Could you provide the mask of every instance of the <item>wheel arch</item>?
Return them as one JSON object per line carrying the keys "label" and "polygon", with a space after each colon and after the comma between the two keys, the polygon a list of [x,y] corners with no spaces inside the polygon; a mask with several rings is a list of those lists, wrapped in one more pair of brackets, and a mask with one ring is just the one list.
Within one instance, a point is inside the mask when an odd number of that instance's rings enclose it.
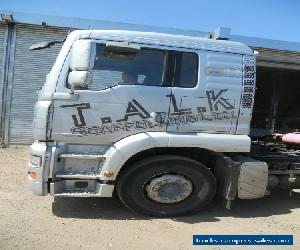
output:
{"label": "wheel arch", "polygon": [[[123,171],[134,162],[145,157],[157,155],[181,155],[196,160],[210,168],[214,168],[212,162],[220,153],[217,151],[212,150],[212,146],[208,144],[206,148],[196,145],[192,140],[189,144],[179,143],[176,145],[170,145],[170,134],[154,132],[151,133],[142,133],[127,137],[114,144],[106,153],[106,157],[107,159],[102,167],[101,176],[101,180],[115,181],[120,172]],[[108,170],[113,172],[113,176],[109,177],[104,176],[104,172]]]}
{"label": "wheel arch", "polygon": [[117,180],[121,173],[127,169],[136,162],[150,157],[157,156],[169,155],[180,156],[192,159],[203,164],[203,165],[207,167],[213,171],[215,158],[221,155],[213,151],[205,149],[206,148],[200,148],[192,147],[194,148],[174,147],[154,147],[146,150],[141,151],[131,156],[123,165],[118,173],[116,177]]}

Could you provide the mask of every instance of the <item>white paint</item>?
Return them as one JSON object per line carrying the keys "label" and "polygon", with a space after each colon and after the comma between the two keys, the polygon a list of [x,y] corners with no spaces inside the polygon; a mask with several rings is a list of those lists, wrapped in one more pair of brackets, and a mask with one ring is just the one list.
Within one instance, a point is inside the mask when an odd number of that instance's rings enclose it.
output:
{"label": "white paint", "polygon": [[[106,159],[101,171],[101,179],[106,180],[114,180],[117,174],[128,159],[132,156],[147,149],[163,147],[182,147],[186,148],[190,147],[194,147],[206,149],[216,152],[249,152],[251,143],[250,138],[245,135],[214,134],[202,133],[193,133],[181,134],[161,132],[150,132],[146,133],[141,133],[127,137],[117,142],[105,153]],[[110,177],[106,177],[102,174],[107,170],[114,171],[114,176]]]}
{"label": "white paint", "polygon": [[78,40],[73,43],[71,55],[70,68],[73,71],[88,71],[93,69],[96,53],[96,48],[95,43],[92,43],[91,40]]}
{"label": "white paint", "polygon": [[92,75],[90,72],[86,71],[71,71],[68,76],[68,84],[74,88],[79,87],[88,87],[92,80]]}
{"label": "white paint", "polygon": [[46,134],[47,120],[49,112],[49,108],[51,104],[51,101],[38,101],[36,104],[35,108],[33,126],[33,136],[35,140],[46,140]]}

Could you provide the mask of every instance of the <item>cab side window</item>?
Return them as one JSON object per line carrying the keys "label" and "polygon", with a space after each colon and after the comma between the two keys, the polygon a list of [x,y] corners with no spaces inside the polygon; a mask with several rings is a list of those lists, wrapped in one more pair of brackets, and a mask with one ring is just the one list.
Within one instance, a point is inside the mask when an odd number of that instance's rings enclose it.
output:
{"label": "cab side window", "polygon": [[89,89],[94,90],[101,90],[116,85],[144,85],[161,86],[163,82],[163,76],[165,56],[165,51],[159,50],[158,49],[142,48],[138,50],[132,50],[124,48],[120,48],[116,47],[110,48],[102,44],[97,44],[96,57],[93,70],[92,71],[92,83]]}
{"label": "cab side window", "polygon": [[152,86],[171,87],[192,88],[197,85],[198,77],[198,55],[195,53],[173,50],[167,50],[151,48],[141,48],[137,49],[112,46],[108,46],[98,43],[96,46],[96,55],[93,69],[91,70],[92,80],[88,87],[89,90],[97,91],[113,87],[117,85],[137,85]]}

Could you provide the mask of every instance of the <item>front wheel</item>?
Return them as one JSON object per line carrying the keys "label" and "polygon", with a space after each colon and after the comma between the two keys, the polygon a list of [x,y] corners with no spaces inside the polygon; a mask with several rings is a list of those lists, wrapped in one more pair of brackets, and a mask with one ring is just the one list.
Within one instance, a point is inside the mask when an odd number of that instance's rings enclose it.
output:
{"label": "front wheel", "polygon": [[164,156],[158,156],[149,158],[139,161],[122,172],[118,178],[116,187],[119,198],[127,207],[135,211],[146,215],[163,217],[164,216],[174,216],[197,211],[207,205],[213,198],[216,192],[216,180],[214,176],[208,168],[202,164],[189,158],[179,156],[168,155]]}

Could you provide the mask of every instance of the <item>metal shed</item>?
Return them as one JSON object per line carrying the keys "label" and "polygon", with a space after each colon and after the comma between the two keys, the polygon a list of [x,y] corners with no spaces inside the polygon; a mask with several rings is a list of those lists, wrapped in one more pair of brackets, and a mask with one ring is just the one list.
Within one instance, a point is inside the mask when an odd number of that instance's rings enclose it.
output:
{"label": "metal shed", "polygon": [[[12,18],[9,20],[5,20],[5,16],[1,15],[0,24],[0,94],[1,98],[0,105],[0,135],[7,143],[17,143],[28,144],[32,142],[32,124],[34,107],[37,97],[36,93],[42,86],[47,74],[50,70],[59,51],[61,46],[57,45],[45,50],[34,52],[27,50],[32,44],[43,41],[60,40],[64,38],[70,30],[77,29],[118,29],[161,32],[175,34],[179,34],[195,36],[207,36],[210,32],[194,31],[189,31],[176,29],[137,25],[131,24],[70,18],[2,11],[0,13]],[[250,46],[259,52],[258,62],[258,66],[285,69],[300,70],[300,43],[298,43],[231,35],[229,40],[240,41]]]}

